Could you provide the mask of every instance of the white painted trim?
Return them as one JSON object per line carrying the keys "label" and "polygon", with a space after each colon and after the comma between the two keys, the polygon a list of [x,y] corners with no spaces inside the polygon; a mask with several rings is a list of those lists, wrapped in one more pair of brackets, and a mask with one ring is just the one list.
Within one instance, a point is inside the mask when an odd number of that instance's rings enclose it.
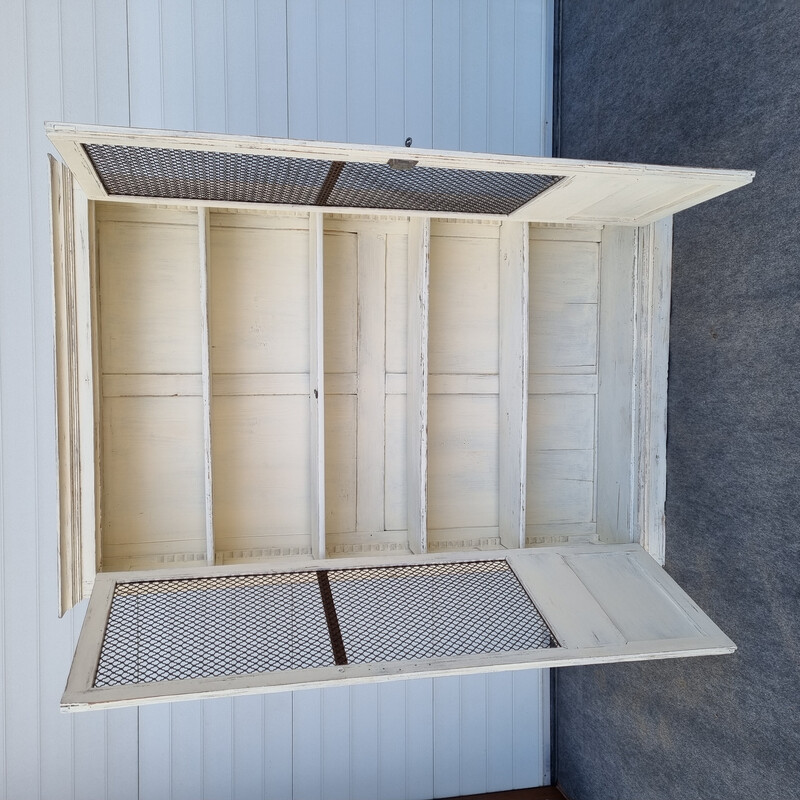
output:
{"label": "white painted trim", "polygon": [[382,531],[384,524],[384,458],[375,458],[376,447],[382,450],[385,439],[385,397],[386,303],[386,234],[375,231],[357,233],[357,307],[358,329],[357,345],[356,478],[356,531]]}
{"label": "white painted trim", "polygon": [[632,475],[634,440],[633,375],[636,230],[619,226],[604,228],[601,246],[598,347],[597,444],[596,518],[598,535],[601,541],[610,542],[634,541],[632,514],[634,499],[634,488]]}
{"label": "white painted trim", "polygon": [[667,379],[668,375],[672,237],[672,218],[668,217],[640,230],[637,253],[636,312],[634,365],[636,405],[635,456],[636,505],[634,520],[639,543],[663,566],[665,558],[666,447],[667,439]]}
{"label": "white painted trim", "polygon": [[201,334],[200,338],[201,352],[201,380],[203,407],[205,509],[206,557],[208,565],[215,564],[215,547],[213,523],[212,459],[212,386],[210,352],[209,313],[209,297],[211,250],[209,213],[207,209],[198,209],[198,243],[199,247],[200,303]]}
{"label": "white painted trim", "polygon": [[325,534],[325,427],[324,404],[325,389],[324,360],[324,315],[323,262],[324,222],[322,213],[312,212],[309,216],[308,256],[309,260],[309,395],[311,510],[311,549],[315,558],[324,558],[326,553]]}
{"label": "white painted trim", "polygon": [[427,549],[427,438],[429,295],[430,249],[430,219],[414,219],[409,223],[408,240],[408,343],[407,366],[407,497],[409,547],[413,553],[423,554]]}
{"label": "white painted trim", "polygon": [[421,166],[552,175],[578,175],[588,173],[643,175],[661,175],[719,181],[739,186],[751,182],[755,172],[744,170],[731,170],[606,162],[436,150],[430,149],[335,143],[262,137],[60,123],[46,123],[46,134],[60,150],[62,142],[75,142],[247,153],[339,161],[358,161],[364,163],[385,163],[389,158],[416,159]]}
{"label": "white painted trim", "polygon": [[528,352],[529,276],[528,262],[529,257],[528,224],[524,222],[506,221],[500,227],[499,256],[499,465],[498,487],[499,534],[502,545],[508,548],[525,546],[527,469]]}

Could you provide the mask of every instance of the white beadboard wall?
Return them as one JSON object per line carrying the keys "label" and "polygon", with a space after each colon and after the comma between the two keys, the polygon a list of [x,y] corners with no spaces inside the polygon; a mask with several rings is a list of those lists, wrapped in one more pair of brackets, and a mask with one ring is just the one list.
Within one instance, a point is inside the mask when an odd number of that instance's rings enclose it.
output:
{"label": "white beadboard wall", "polygon": [[0,40],[0,149],[4,156],[0,198],[0,545],[0,719],[0,797],[7,800],[119,798],[432,798],[549,783],[548,673],[535,671],[406,682],[188,703],[62,716],[57,709],[85,606],[57,619],[57,491],[55,453],[52,296],[45,119],[395,144],[411,136],[417,146],[549,155],[552,0],[131,0],[4,0]]}

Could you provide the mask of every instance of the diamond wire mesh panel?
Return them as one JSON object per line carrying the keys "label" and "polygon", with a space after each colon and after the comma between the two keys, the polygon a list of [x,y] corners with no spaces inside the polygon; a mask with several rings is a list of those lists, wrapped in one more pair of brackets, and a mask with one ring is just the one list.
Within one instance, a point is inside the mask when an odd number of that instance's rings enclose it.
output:
{"label": "diamond wire mesh panel", "polygon": [[267,672],[349,664],[493,653],[552,647],[555,643],[547,626],[505,560],[461,563],[367,568],[124,583],[116,585],[94,685],[104,686]]}
{"label": "diamond wire mesh panel", "polygon": [[334,571],[328,573],[348,664],[506,652],[518,650],[549,648],[552,644],[552,633],[505,560]]}
{"label": "diamond wire mesh panel", "polygon": [[243,153],[232,153],[121,145],[83,144],[84,148],[108,194],[113,195],[276,204],[471,213],[505,215],[515,210],[560,180],[559,176],[423,167],[399,170],[378,163],[340,162]]}
{"label": "diamond wire mesh panel", "polygon": [[424,167],[418,166],[410,170],[398,171],[385,164],[372,164],[347,162],[337,182],[330,194],[328,205],[346,207],[398,209],[504,215],[512,212],[561,179],[557,176],[494,172]]}
{"label": "diamond wire mesh panel", "polygon": [[207,578],[118,584],[115,589],[94,686],[101,686],[264,672],[332,665],[331,648],[316,578],[313,572]]}
{"label": "diamond wire mesh panel", "polygon": [[107,192],[114,195],[240,202],[314,205],[332,162],[250,154],[93,144],[84,144],[85,148]]}

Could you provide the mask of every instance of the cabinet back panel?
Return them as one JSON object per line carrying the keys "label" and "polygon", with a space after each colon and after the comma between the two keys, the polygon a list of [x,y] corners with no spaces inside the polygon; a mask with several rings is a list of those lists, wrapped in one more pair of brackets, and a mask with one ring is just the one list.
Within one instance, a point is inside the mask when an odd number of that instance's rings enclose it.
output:
{"label": "cabinet back panel", "polygon": [[103,414],[104,434],[103,439],[104,489],[103,524],[104,547],[110,557],[124,554],[128,545],[151,546],[154,552],[203,552],[205,539],[204,524],[203,441],[202,403],[200,397],[115,397],[105,399]]}
{"label": "cabinet back panel", "polygon": [[385,470],[384,474],[385,486],[385,519],[384,526],[386,530],[407,530],[408,525],[407,490],[407,471],[406,467],[407,451],[406,416],[406,394],[387,394],[385,409],[386,420],[385,441]]}
{"label": "cabinet back panel", "polygon": [[428,529],[475,528],[498,527],[498,396],[476,395],[430,395],[428,403]]}
{"label": "cabinet back panel", "polygon": [[386,238],[386,279],[385,283],[386,303],[386,372],[391,373],[407,373],[408,319],[408,292],[407,288],[408,272],[408,236],[401,234],[388,234]]}
{"label": "cabinet back panel", "polygon": [[[547,373],[555,369],[583,367],[595,372],[597,361],[599,248],[598,243],[578,241],[540,241],[532,239],[530,249],[530,313],[529,336],[529,368],[532,373]],[[531,391],[535,385],[535,378],[531,378]]]}
{"label": "cabinet back panel", "polygon": [[353,233],[339,232],[333,233],[327,232],[324,237],[324,350],[325,373],[357,373],[358,319],[357,303],[358,293],[358,236]]}
{"label": "cabinet back panel", "polygon": [[356,395],[326,395],[325,414],[325,475],[326,533],[348,533],[356,530]]}
{"label": "cabinet back panel", "polygon": [[98,269],[101,366],[105,374],[178,373],[199,373],[201,369],[199,252],[195,214],[184,212],[177,216],[186,224],[167,224],[102,221],[98,222]]}
{"label": "cabinet back panel", "polygon": [[[330,219],[324,237],[324,312],[326,511],[326,533],[331,535],[329,554],[351,545],[368,548],[397,543],[398,531],[406,535],[405,397],[397,394],[397,381],[405,382],[407,341],[407,284],[408,242],[404,222],[398,220],[388,232],[373,220],[359,219]],[[390,363],[395,383],[386,379]]]}
{"label": "cabinet back panel", "polygon": [[303,535],[309,541],[310,472],[308,399],[306,395],[263,396],[214,396],[212,408],[212,453],[214,528],[217,551],[243,547],[269,546],[270,536]]}
{"label": "cabinet back panel", "polygon": [[[497,374],[499,363],[498,295],[499,255],[498,239],[474,238],[450,234],[450,229],[457,231],[458,225],[432,224],[430,252],[430,307],[429,368],[431,374],[448,373]],[[499,228],[487,228],[497,234]],[[448,231],[448,235],[441,235],[442,230]]]}
{"label": "cabinet back panel", "polygon": [[217,222],[218,215],[212,215],[209,307],[210,325],[211,369],[215,373],[309,373],[309,332],[308,231],[296,230],[221,227]]}

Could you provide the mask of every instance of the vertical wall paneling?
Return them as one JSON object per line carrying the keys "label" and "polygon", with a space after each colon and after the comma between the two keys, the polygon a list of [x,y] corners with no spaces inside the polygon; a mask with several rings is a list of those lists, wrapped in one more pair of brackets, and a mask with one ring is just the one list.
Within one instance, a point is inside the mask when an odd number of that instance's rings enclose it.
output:
{"label": "vertical wall paneling", "polygon": [[263,738],[264,742],[263,757],[264,800],[280,800],[292,796],[293,752],[293,737],[292,733],[293,717],[293,693],[287,692],[263,695]]}
{"label": "vertical wall paneling", "polygon": [[598,368],[597,472],[597,534],[602,542],[631,542],[633,489],[632,465],[634,424],[633,391],[634,305],[635,244],[638,229],[608,226],[603,229],[601,247],[601,263]]}
{"label": "vertical wall paneling", "polygon": [[322,755],[321,778],[323,800],[331,800],[350,797],[350,765],[351,761],[350,716],[349,712],[350,698],[350,688],[341,686],[328,689],[322,692],[321,728],[322,742]]}
{"label": "vertical wall paneling", "polygon": [[317,5],[318,30],[317,28],[318,135],[321,140],[339,142],[348,141],[348,81],[343,79],[347,72],[348,41],[347,34],[347,9],[345,0],[327,0]]}
{"label": "vertical wall paneling", "polygon": [[364,232],[358,236],[358,332],[357,358],[358,364],[356,488],[356,531],[368,533],[382,531],[384,527],[384,459],[375,460],[374,456],[376,445],[385,441],[385,371],[386,307],[385,303],[386,283],[386,234]]}
{"label": "vertical wall paneling", "polygon": [[[136,707],[105,712],[107,716],[105,754],[107,760],[106,771],[106,797],[122,800],[139,800],[139,767],[138,758],[139,712]],[[95,753],[95,764],[97,758]]]}
{"label": "vertical wall paneling", "polygon": [[171,797],[188,800],[204,796],[203,785],[204,743],[203,739],[204,719],[204,703],[196,701],[176,703],[171,709]]}
{"label": "vertical wall paneling", "polygon": [[346,74],[347,96],[347,138],[348,142],[373,143],[376,137],[376,36],[375,30],[376,4],[373,0],[347,0],[347,69]]}
{"label": "vertical wall paneling", "polygon": [[487,78],[488,85],[487,124],[488,131],[487,150],[494,153],[514,153],[514,117],[515,105],[514,98],[515,18],[515,0],[501,0],[492,4],[488,15]]}
{"label": "vertical wall paneling", "polygon": [[[62,100],[61,109],[64,121],[73,122],[96,122],[96,88],[97,84],[94,45],[95,40],[94,29],[95,24],[93,4],[92,0],[75,0],[74,2],[60,5],[60,42],[51,44],[60,48],[61,60],[61,82]],[[27,37],[21,28],[18,32],[21,44]],[[23,4],[29,7],[30,1]]]}
{"label": "vertical wall paneling", "polygon": [[[195,126],[194,48],[193,29],[194,10],[192,0],[172,0],[160,3],[161,43],[161,73],[163,104],[163,124],[165,128],[175,130],[192,130]],[[153,94],[154,87],[150,86],[146,90]]]}
{"label": "vertical wall paneling", "polygon": [[256,0],[243,0],[234,4],[225,4],[225,31],[227,127],[228,132],[243,135],[254,135],[258,133],[258,84],[256,22]]}
{"label": "vertical wall paneling", "polygon": [[498,791],[509,786],[508,776],[512,775],[513,759],[513,727],[507,723],[513,718],[514,709],[513,698],[513,672],[498,672],[487,675],[487,710],[486,729],[487,733],[486,784],[486,792]]}
{"label": "vertical wall paneling", "polygon": [[405,711],[406,795],[409,800],[422,800],[433,796],[434,780],[433,698],[434,679],[416,679],[407,683],[405,692],[406,702]]}
{"label": "vertical wall paneling", "polygon": [[[34,352],[33,290],[31,264],[31,235],[28,133],[24,3],[18,1],[6,4],[0,34],[0,85],[5,106],[16,113],[6,113],[0,126],[6,164],[0,201],[0,234],[3,245],[3,268],[0,272],[0,411],[3,423],[0,462],[3,484],[2,507],[3,555],[2,568],[4,661],[2,668],[5,723],[3,760],[5,785],[0,788],[9,797],[38,796],[40,790],[39,651],[37,631],[39,607],[38,584],[35,573],[39,561],[35,486],[37,487]],[[15,206],[22,206],[23,214],[15,213]],[[6,266],[19,264],[23,268],[15,270]]]}
{"label": "vertical wall paneling", "polygon": [[211,386],[211,370],[209,340],[209,277],[211,246],[210,241],[210,222],[208,209],[200,207],[198,211],[198,230],[200,293],[198,300],[200,305],[201,373],[203,412],[205,515],[206,562],[213,566],[215,559],[215,547],[213,525],[211,410],[212,395]]}
{"label": "vertical wall paneling", "polygon": [[135,3],[128,3],[128,28],[130,107],[131,124],[140,127],[158,128],[163,126],[163,96],[161,59],[162,53],[161,18],[159,0],[141,0]]}
{"label": "vertical wall paneling", "polygon": [[405,101],[406,133],[413,138],[413,144],[418,147],[433,147],[433,90],[431,79],[433,68],[433,0],[405,0]]}
{"label": "vertical wall paneling", "polygon": [[292,731],[293,797],[315,800],[322,799],[322,690],[312,689],[294,692],[292,696],[292,706],[293,724]]}
{"label": "vertical wall paneling", "polygon": [[427,551],[427,414],[428,390],[428,321],[430,233],[430,221],[426,218],[412,218],[409,224],[408,245],[408,328],[407,404],[407,462],[408,544],[413,553],[423,553]]}
{"label": "vertical wall paneling", "polygon": [[258,116],[258,135],[273,137],[288,137],[287,13],[285,0],[256,0]]}
{"label": "vertical wall paneling", "polygon": [[[51,294],[53,283],[48,194],[48,160],[45,156],[41,133],[34,120],[61,113],[60,68],[60,19],[50,9],[38,4],[26,8],[25,25],[27,87],[27,148],[29,155],[29,195],[12,199],[27,213],[26,200],[30,200],[31,234],[31,263],[18,262],[31,272],[34,329],[32,339],[36,390],[33,398],[37,422],[35,503],[39,529],[32,534],[58,531],[57,473],[54,430],[53,321]],[[51,581],[43,580],[38,587],[38,631],[30,630],[27,635],[38,640],[38,650],[42,655],[39,674],[39,695],[41,759],[40,784],[42,796],[54,796],[72,776],[72,724],[55,710],[64,679],[62,664],[71,654],[73,640],[69,622],[57,619],[58,588]],[[50,539],[37,547],[38,562],[35,566],[39,575],[54,576],[58,568],[55,541]],[[3,597],[0,589],[0,721],[7,719],[5,700]],[[3,386],[8,386],[4,366],[4,353],[0,347],[0,475],[9,465],[4,456],[2,421],[15,420],[3,414]],[[15,737],[15,727],[0,725],[0,776],[6,776],[5,746],[6,736]],[[20,73],[10,73],[0,54],[0,96],[9,97],[6,79],[17,80]],[[36,584],[32,581],[25,599],[15,596],[10,612],[19,614],[18,602],[32,602]],[[13,541],[5,524],[3,489],[0,485],[0,540],[6,534]],[[0,221],[0,235],[6,255],[10,234]],[[17,329],[9,342],[24,343],[24,335]],[[0,315],[13,313],[0,298]],[[0,294],[4,295],[10,288],[0,276]],[[2,274],[10,276],[11,272],[0,256]],[[5,562],[3,545],[0,541],[0,565]],[[0,795],[5,796],[4,778],[0,777]],[[4,149],[10,144],[0,132]],[[0,32],[0,47],[7,47]],[[3,337],[9,333],[0,323]],[[3,207],[3,215],[10,213],[10,209]],[[4,192],[11,189],[4,183]]]}
{"label": "vertical wall paneling", "polygon": [[309,323],[310,327],[309,342],[309,429],[311,497],[311,549],[315,558],[325,557],[325,469],[324,373],[323,268],[323,214],[314,212],[309,215]]}
{"label": "vertical wall paneling", "polygon": [[[540,3],[516,2],[515,27],[515,79],[514,152],[523,155],[550,155],[552,146],[550,124],[552,102],[547,106],[548,86],[552,87],[552,54],[548,61],[542,52],[547,43],[552,41],[552,0]],[[545,127],[545,117],[549,123]]]}
{"label": "vertical wall paneling", "polygon": [[379,796],[378,753],[378,684],[364,684],[351,687],[350,692],[350,748],[351,758],[350,767],[351,785],[350,792],[352,798],[375,798]]}
{"label": "vertical wall paneling", "polygon": [[432,72],[433,114],[433,147],[440,149],[461,150],[460,106],[461,100],[460,72],[461,74],[460,28],[461,3],[457,0],[437,0],[433,7],[433,49]]}
{"label": "vertical wall paneling", "polygon": [[504,548],[525,546],[526,502],[528,367],[528,251],[528,224],[505,221],[500,226],[499,298],[500,302],[499,332],[499,537]]}
{"label": "vertical wall paneling", "polygon": [[462,0],[461,25],[461,115],[460,122],[461,148],[467,151],[476,152],[485,151],[487,147],[488,122],[487,107],[488,75],[488,51],[487,32],[488,0]]}
{"label": "vertical wall paneling", "polygon": [[433,679],[433,701],[434,797],[454,797],[460,794],[460,736],[455,731],[461,732],[461,711],[460,678],[448,676]]}
{"label": "vertical wall paneling", "polygon": [[[94,8],[95,64],[97,122],[107,125],[128,125],[130,117],[129,95],[128,46],[127,0],[95,0]],[[58,92],[58,84],[52,83],[53,91]],[[43,4],[30,4],[31,8]],[[187,34],[191,37],[191,25]]]}
{"label": "vertical wall paneling", "polygon": [[378,799],[391,800],[408,797],[406,785],[407,763],[405,728],[406,724],[406,689],[410,682],[386,682],[378,686]]}
{"label": "vertical wall paneling", "polygon": [[316,3],[312,0],[295,0],[287,4],[287,74],[288,96],[288,134],[290,138],[313,139],[318,138],[317,100],[318,96],[317,77],[317,32]]}
{"label": "vertical wall paneling", "polygon": [[264,779],[264,697],[254,695],[233,698],[233,734],[232,745],[233,767],[233,797],[238,798],[265,798]]}
{"label": "vertical wall paneling", "polygon": [[218,800],[230,800],[233,796],[233,748],[234,744],[233,725],[233,698],[220,698],[203,701],[203,725],[202,730],[203,752],[202,760],[204,796]]}
{"label": "vertical wall paneling", "polygon": [[513,691],[512,744],[513,751],[512,774],[512,788],[521,788],[544,784],[542,756],[541,727],[542,714],[546,712],[549,725],[549,707],[543,710],[541,702],[544,683],[549,683],[549,671],[524,670],[512,672]]}
{"label": "vertical wall paneling", "polygon": [[376,14],[376,88],[375,92],[376,112],[376,144],[400,146],[406,138],[405,121],[404,28],[404,4],[389,0],[377,3]]}
{"label": "vertical wall paneling", "polygon": [[489,676],[485,674],[463,676],[460,682],[461,705],[460,710],[460,765],[459,770],[460,794],[467,795],[485,793],[487,788],[487,764],[488,746],[486,718],[487,714],[487,680]]}
{"label": "vertical wall paneling", "polygon": [[195,0],[193,5],[194,37],[194,91],[195,123],[197,130],[213,132],[227,132],[226,95],[225,18],[225,0]]}
{"label": "vertical wall paneling", "polygon": [[138,709],[139,725],[138,757],[139,791],[140,798],[149,798],[153,800],[169,800],[172,796],[172,766],[173,762],[172,747],[171,724],[173,705],[162,705],[144,706]]}

